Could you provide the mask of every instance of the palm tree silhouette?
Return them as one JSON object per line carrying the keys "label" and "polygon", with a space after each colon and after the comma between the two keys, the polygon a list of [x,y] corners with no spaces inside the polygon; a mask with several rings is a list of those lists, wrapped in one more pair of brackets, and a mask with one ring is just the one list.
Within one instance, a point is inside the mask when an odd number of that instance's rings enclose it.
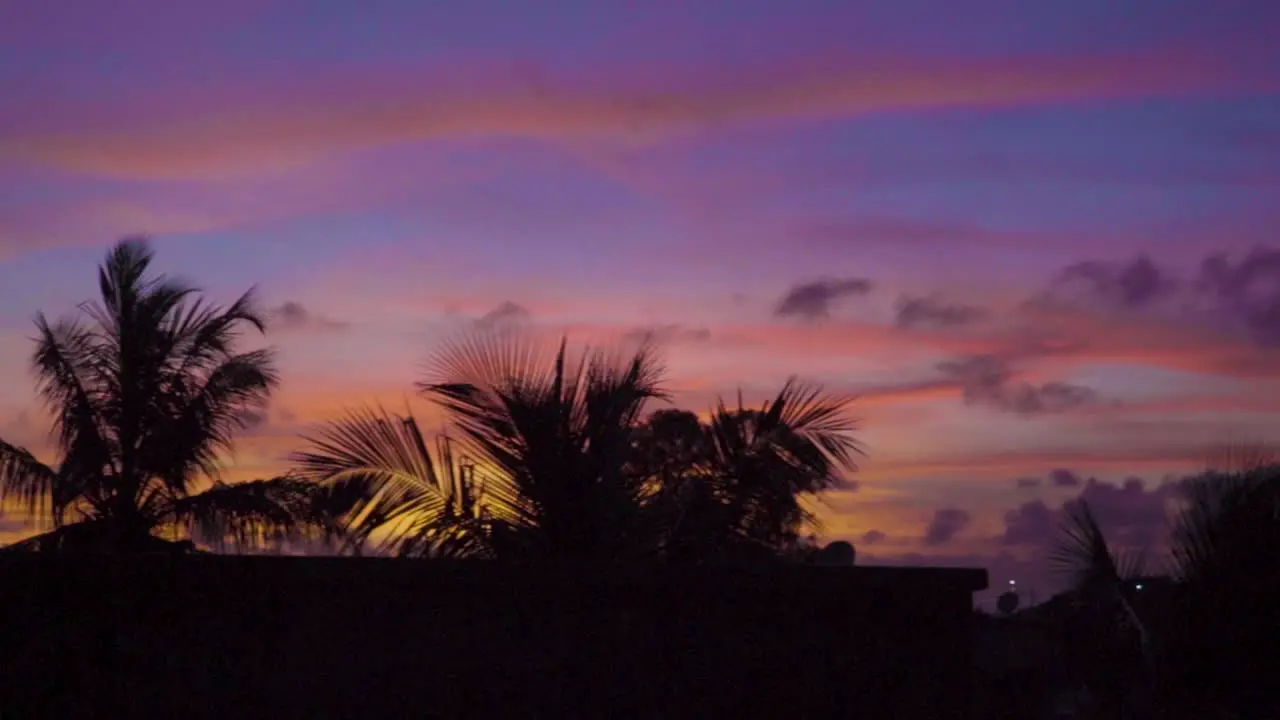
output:
{"label": "palm tree silhouette", "polygon": [[1061,568],[1072,573],[1086,613],[1098,620],[1092,643],[1129,629],[1142,667],[1125,670],[1157,703],[1149,711],[1163,717],[1259,717],[1280,711],[1267,670],[1280,660],[1280,530],[1280,466],[1271,461],[1273,456],[1256,448],[1243,447],[1218,452],[1211,469],[1182,483],[1182,504],[1172,524],[1169,549],[1170,573],[1176,585],[1163,607],[1141,607],[1140,563],[1111,549],[1089,507],[1082,501],[1068,517],[1056,558]]}
{"label": "palm tree silhouette", "polygon": [[627,354],[603,348],[572,353],[563,339],[556,348],[515,331],[460,336],[433,355],[421,391],[444,409],[455,439],[439,439],[432,453],[415,419],[366,409],[329,424],[294,459],[302,476],[327,489],[361,498],[342,519],[343,528],[358,545],[379,534],[376,546],[399,554],[618,559],[656,556],[702,559],[728,556],[731,550],[780,551],[809,517],[797,498],[835,486],[844,471],[851,470],[857,446],[848,434],[854,425],[843,413],[844,399],[826,396],[817,388],[789,381],[776,398],[758,410],[719,405],[708,424],[686,411],[661,410],[640,422],[647,401],[666,397],[661,385],[662,368],[651,345]]}
{"label": "palm tree silhouette", "polygon": [[665,545],[671,556],[692,560],[767,555],[794,548],[803,525],[816,525],[816,520],[801,500],[837,486],[858,468],[854,459],[863,452],[853,436],[857,423],[845,412],[851,398],[825,393],[821,387],[789,379],[775,397],[758,408],[745,408],[740,395],[736,408],[719,401],[705,424],[692,414],[665,410],[650,417],[640,437],[646,441],[637,445],[633,466],[661,489],[655,501],[666,503],[675,521],[667,530]]}
{"label": "palm tree silhouette", "polygon": [[264,407],[277,380],[270,349],[236,352],[235,344],[243,329],[265,330],[250,291],[224,309],[206,302],[195,288],[161,275],[148,274],[154,254],[145,239],[122,240],[109,252],[99,270],[100,300],[79,306],[85,320],[67,319],[52,323],[42,314],[35,319],[38,334],[32,359],[40,394],[53,413],[53,434],[61,461],[47,466],[26,449],[0,441],[0,501],[24,509],[37,524],[53,530],[9,547],[16,550],[88,550],[112,552],[144,551],[169,545],[152,533],[182,528],[194,539],[251,544],[303,529],[316,519],[308,484],[290,477],[231,484],[219,480],[219,454],[231,448],[234,433],[245,428]]}
{"label": "palm tree silhouette", "polygon": [[439,440],[433,457],[415,419],[366,410],[332,423],[310,440],[310,448],[293,456],[302,476],[328,489],[343,487],[361,498],[341,520],[343,529],[356,539],[383,535],[376,545],[404,554],[497,556],[502,557],[618,557],[646,546],[643,490],[624,469],[632,433],[647,400],[664,396],[660,386],[662,370],[651,347],[643,346],[629,357],[607,349],[589,349],[572,355],[564,341],[556,348],[515,330],[459,335],[431,356],[420,391],[444,409],[458,438]]}

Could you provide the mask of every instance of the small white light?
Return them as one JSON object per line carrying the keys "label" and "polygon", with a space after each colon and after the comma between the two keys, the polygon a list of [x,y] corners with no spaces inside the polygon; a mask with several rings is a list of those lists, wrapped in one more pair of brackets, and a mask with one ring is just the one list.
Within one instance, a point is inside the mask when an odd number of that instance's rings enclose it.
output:
{"label": "small white light", "polygon": [[1015,584],[1015,582],[1014,580],[1010,580],[1009,583],[1011,586]]}
{"label": "small white light", "polygon": [[1140,583],[1139,583],[1135,586],[1137,590],[1139,590],[1143,589],[1143,585]]}

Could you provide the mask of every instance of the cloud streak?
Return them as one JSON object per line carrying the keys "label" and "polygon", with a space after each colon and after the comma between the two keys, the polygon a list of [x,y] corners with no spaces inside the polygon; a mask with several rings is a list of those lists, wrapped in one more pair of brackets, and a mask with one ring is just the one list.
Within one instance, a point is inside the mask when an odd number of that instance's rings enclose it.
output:
{"label": "cloud streak", "polygon": [[829,318],[833,303],[845,298],[863,296],[871,292],[872,284],[870,280],[863,278],[824,278],[798,284],[787,291],[778,303],[774,312],[775,316],[782,318],[794,317],[809,320],[817,320]]}
{"label": "cloud streak", "polygon": [[972,324],[989,316],[989,311],[981,307],[962,303],[948,302],[936,294],[928,296],[905,296],[899,300],[896,310],[896,322],[898,326],[906,329],[918,327],[957,327]]}
{"label": "cloud streak", "polygon": [[341,331],[349,328],[351,324],[315,314],[298,301],[286,301],[280,305],[269,309],[267,313],[269,327],[273,329],[287,331],[313,330],[326,331]]}
{"label": "cloud streak", "polygon": [[389,78],[387,74],[331,73],[302,83],[295,78],[286,94],[279,87],[240,88],[233,92],[208,89],[206,103],[184,101],[188,113],[151,117],[107,104],[65,110],[99,124],[111,120],[112,131],[87,126],[52,132],[34,130],[0,140],[0,157],[19,158],[81,172],[128,177],[169,178],[259,172],[304,163],[326,154],[400,143],[455,137],[513,136],[557,140],[598,137],[637,141],[757,119],[795,120],[857,116],[871,113],[973,107],[1012,107],[1110,98],[1143,97],[1273,89],[1277,82],[1263,74],[1243,73],[1214,56],[1173,49],[1159,49],[1142,55],[1074,57],[1009,56],[991,60],[951,59],[946,62],[886,57],[774,63],[775,70],[691,73],[695,80],[681,87],[661,90],[615,87],[603,92],[536,70],[502,81],[432,83],[421,73]]}

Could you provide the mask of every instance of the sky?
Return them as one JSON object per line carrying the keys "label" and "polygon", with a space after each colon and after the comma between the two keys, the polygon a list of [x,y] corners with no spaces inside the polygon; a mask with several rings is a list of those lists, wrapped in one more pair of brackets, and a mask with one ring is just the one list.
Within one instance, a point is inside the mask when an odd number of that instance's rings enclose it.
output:
{"label": "sky", "polygon": [[[47,416],[35,400],[28,366],[34,313],[65,315],[95,292],[95,268],[109,244],[126,235],[150,235],[162,270],[189,279],[223,301],[254,285],[269,312],[284,379],[267,420],[238,443],[227,477],[252,478],[280,472],[299,435],[348,408],[378,402],[441,422],[412,392],[432,345],[459,328],[500,321],[585,342],[652,332],[663,341],[674,405],[705,411],[721,392],[761,403],[792,373],[851,394],[867,456],[849,487],[824,499],[822,537],[853,541],[861,562],[987,566],[993,586],[1056,587],[1043,561],[1063,505],[1084,496],[1122,541],[1158,547],[1176,479],[1199,469],[1214,445],[1280,440],[1280,30],[1280,5],[1268,0],[916,0],[421,2],[406,0],[224,0],[208,3],[1,0],[0,25],[0,437],[47,453]],[[26,531],[10,516],[3,529],[10,538]]]}

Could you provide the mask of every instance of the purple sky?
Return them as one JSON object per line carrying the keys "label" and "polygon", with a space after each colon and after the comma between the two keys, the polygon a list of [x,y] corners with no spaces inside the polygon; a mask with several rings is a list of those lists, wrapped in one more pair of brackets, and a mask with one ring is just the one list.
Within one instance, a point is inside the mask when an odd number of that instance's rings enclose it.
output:
{"label": "purple sky", "polygon": [[998,585],[1013,572],[1048,587],[1038,563],[1056,508],[1082,492],[1113,508],[1110,522],[1124,528],[1155,524],[1169,495],[1161,481],[1197,469],[1211,444],[1275,440],[1280,393],[1280,6],[1268,0],[839,1],[589,2],[226,0],[218,2],[6,2],[0,14],[0,438],[42,446],[44,414],[33,402],[26,366],[32,314],[68,312],[93,291],[93,269],[105,246],[126,233],[152,234],[165,269],[193,278],[221,298],[256,283],[280,317],[274,334],[287,377],[271,422],[242,444],[232,462],[241,478],[276,470],[298,431],[361,401],[403,403],[434,337],[511,302],[534,329],[588,338],[665,327],[678,402],[699,409],[738,386],[757,400],[793,372],[857,392],[869,455],[856,489],[830,497],[824,535],[854,540],[863,559],[988,564]]}

